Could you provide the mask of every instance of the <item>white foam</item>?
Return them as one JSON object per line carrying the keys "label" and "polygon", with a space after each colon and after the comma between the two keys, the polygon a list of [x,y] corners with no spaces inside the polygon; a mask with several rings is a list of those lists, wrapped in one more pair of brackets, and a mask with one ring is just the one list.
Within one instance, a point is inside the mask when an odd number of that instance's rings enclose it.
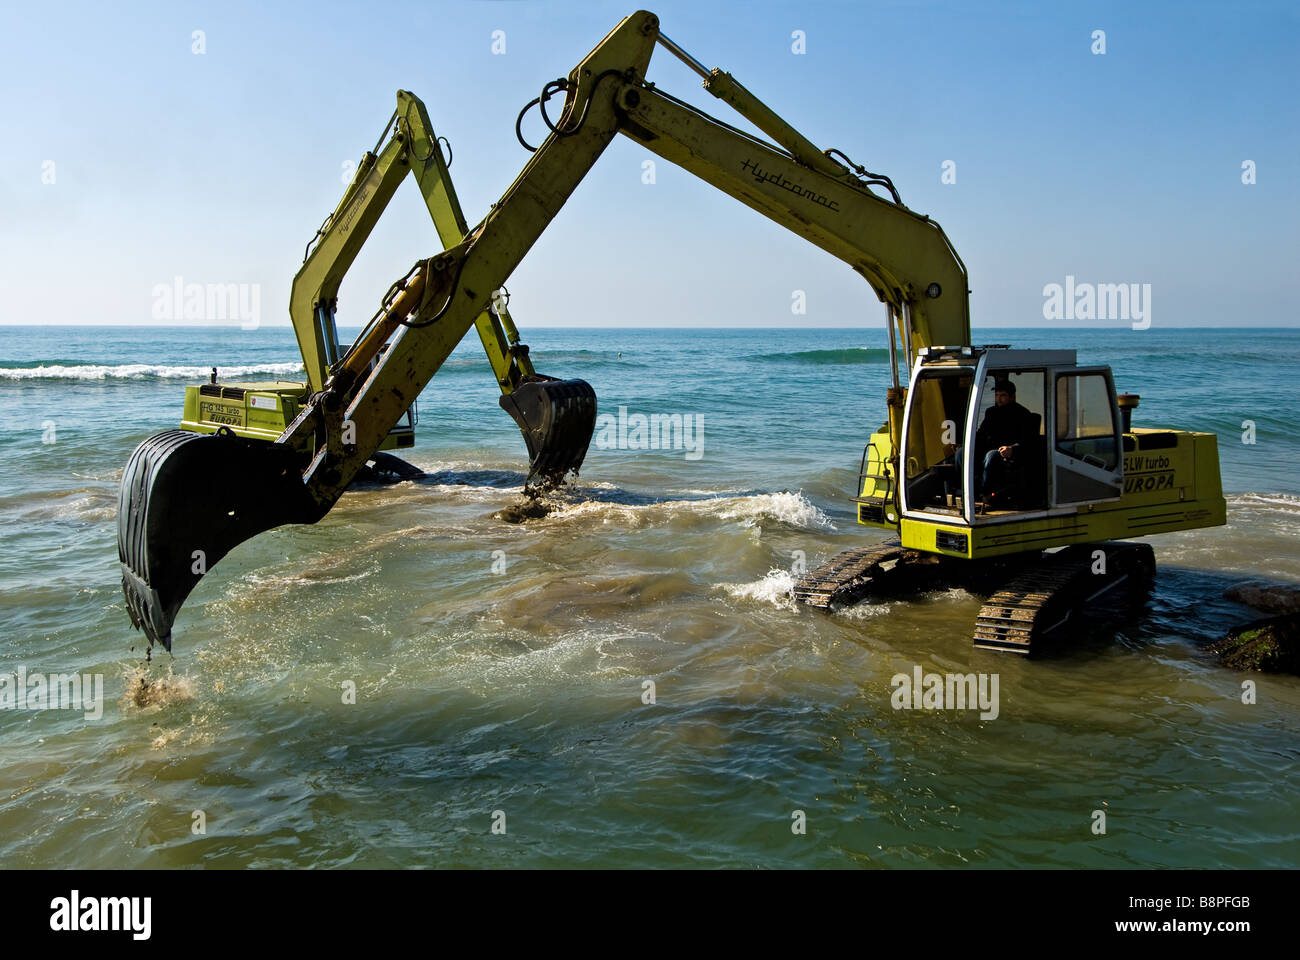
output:
{"label": "white foam", "polygon": [[781,492],[747,497],[719,498],[730,503],[719,515],[723,519],[742,519],[747,527],[763,519],[769,519],[803,529],[834,529],[828,517],[800,493]]}
{"label": "white foam", "polygon": [[796,579],[790,571],[773,567],[762,579],[748,583],[734,584],[720,584],[716,586],[735,599],[771,604],[781,609],[796,610],[797,606],[792,594]]}
{"label": "white foam", "polygon": [[[123,364],[119,365],[43,365],[31,368],[0,368],[0,380],[41,380],[45,379],[88,380],[190,379],[206,381],[211,371],[211,366],[195,366],[140,364]],[[281,376],[303,374],[302,362],[294,362],[256,364],[241,366],[218,366],[218,374],[223,378],[256,374]]]}
{"label": "white foam", "polygon": [[291,574],[271,574],[254,572],[246,575],[242,582],[247,586],[258,589],[279,590],[286,588],[300,586],[329,586],[358,581],[372,576],[380,572],[378,563],[372,563],[365,569],[353,573],[333,575],[327,571],[333,568],[344,567],[347,562],[346,558],[331,558],[324,566]]}
{"label": "white foam", "polygon": [[522,496],[524,487],[510,487],[474,486],[460,484],[440,484],[420,486],[421,491],[427,491],[432,495],[458,498],[462,501],[474,503],[498,503]]}
{"label": "white foam", "polygon": [[891,606],[887,604],[881,604],[864,601],[853,605],[834,608],[833,613],[837,616],[853,620],[866,620],[889,614],[891,610]]}
{"label": "white foam", "polygon": [[[484,695],[497,695],[504,686],[535,688],[538,682],[558,681],[567,684],[578,678],[645,676],[648,668],[642,661],[646,652],[663,647],[663,637],[653,632],[597,628],[579,628],[556,636],[542,636],[512,631],[494,638],[476,631],[438,639],[435,659],[440,673],[450,673],[459,677],[460,685]],[[444,666],[444,658],[450,654],[453,659]]]}
{"label": "white foam", "polygon": [[821,511],[800,493],[781,492],[743,496],[726,496],[692,500],[671,500],[639,505],[622,504],[591,500],[562,507],[550,515],[555,519],[563,520],[581,517],[596,517],[607,523],[643,524],[658,516],[672,517],[678,515],[711,516],[721,520],[739,520],[744,527],[754,527],[765,521],[776,522],[802,529],[834,529],[833,524]]}
{"label": "white foam", "polygon": [[1227,500],[1230,507],[1239,507],[1273,509],[1280,509],[1286,513],[1300,512],[1300,498],[1294,495],[1279,493],[1247,493],[1229,496]]}

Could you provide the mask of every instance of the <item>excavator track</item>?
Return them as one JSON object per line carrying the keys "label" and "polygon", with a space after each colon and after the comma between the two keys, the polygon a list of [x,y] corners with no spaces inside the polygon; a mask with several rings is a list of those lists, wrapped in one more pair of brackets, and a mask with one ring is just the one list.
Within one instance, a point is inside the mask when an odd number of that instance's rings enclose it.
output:
{"label": "excavator track", "polygon": [[[1154,573],[1154,553],[1148,544],[1109,542],[1074,546],[1043,557],[1042,563],[1019,574],[990,597],[977,616],[973,639],[975,647],[1028,655],[1037,642],[1080,612],[1085,612],[1088,604],[1120,586],[1137,587],[1148,585]],[[1105,554],[1105,565],[1098,565],[1097,550]]]}
{"label": "excavator track", "polygon": [[[948,561],[930,554],[905,548],[895,540],[841,553],[799,578],[792,591],[796,601],[821,609],[858,602],[871,593],[904,593],[945,583],[956,584],[989,597],[977,616],[973,639],[975,647],[1028,655],[1046,636],[1078,614],[1094,612],[1093,603],[1120,587],[1140,590],[1148,586],[1155,570],[1153,550],[1145,543],[1110,542],[1076,545],[1054,553],[997,558],[973,565],[968,561]],[[1098,550],[1105,555],[1104,563],[1099,563]]]}
{"label": "excavator track", "polygon": [[872,580],[881,574],[884,564],[901,558],[908,551],[895,540],[841,553],[800,578],[793,588],[794,599],[810,606],[825,609],[833,603],[852,603],[861,598],[870,587]]}

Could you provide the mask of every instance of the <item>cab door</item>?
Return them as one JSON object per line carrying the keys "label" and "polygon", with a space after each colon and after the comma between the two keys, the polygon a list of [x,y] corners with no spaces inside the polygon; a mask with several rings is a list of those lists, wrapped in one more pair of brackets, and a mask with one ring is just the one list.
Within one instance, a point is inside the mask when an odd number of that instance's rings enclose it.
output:
{"label": "cab door", "polygon": [[972,388],[975,382],[974,363],[918,366],[912,377],[902,431],[900,502],[904,515],[923,515],[954,522],[960,521],[965,490],[965,474],[960,454]]}
{"label": "cab door", "polygon": [[1123,493],[1123,470],[1121,424],[1110,367],[1075,367],[1054,369],[1052,451],[1052,497],[1054,506],[1079,505],[1117,500]]}

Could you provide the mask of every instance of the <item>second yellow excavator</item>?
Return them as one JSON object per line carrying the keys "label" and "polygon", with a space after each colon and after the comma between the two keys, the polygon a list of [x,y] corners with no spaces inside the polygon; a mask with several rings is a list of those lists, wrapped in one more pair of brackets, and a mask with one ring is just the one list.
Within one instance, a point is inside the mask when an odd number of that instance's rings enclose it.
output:
{"label": "second yellow excavator", "polygon": [[[339,340],[336,319],[339,286],[406,174],[412,173],[443,246],[454,246],[468,229],[450,177],[450,143],[436,136],[423,102],[409,91],[398,91],[396,108],[373,149],[364,153],[343,196],[309,242],[291,289],[290,313],[307,377],[307,381],[219,382],[215,367],[209,383],[187,387],[181,430],[205,434],[222,433],[253,441],[275,442],[323,385],[344,352]],[[473,322],[502,394],[500,404],[520,426],[530,457],[529,485],[550,486],[581,466],[595,425],[596,404],[595,392],[582,380],[561,380],[537,373],[508,311],[504,294],[494,298]],[[417,409],[414,400],[380,445],[361,475],[403,478],[419,477],[420,471],[385,451],[414,446]],[[316,436],[303,433],[297,437],[306,456],[313,452]]]}
{"label": "second yellow excavator", "polygon": [[[887,423],[870,433],[854,495],[859,522],[889,530],[896,539],[836,557],[798,582],[794,595],[815,607],[851,601],[877,592],[922,589],[951,578],[978,585],[989,597],[975,628],[977,645],[1027,654],[1056,626],[1118,586],[1146,581],[1155,569],[1149,546],[1111,540],[1225,523],[1214,435],[1130,426],[1137,395],[1117,393],[1108,366],[1079,366],[1073,350],[1023,350],[971,344],[967,271],[937,222],[906,207],[890,178],[867,171],[837,150],[821,151],[724,71],[706,68],[661,32],[657,16],[643,10],[623,20],[568,76],[547,84],[525,110],[537,104],[550,133],[486,218],[400,279],[354,346],[328,363],[328,376],[274,443],[255,443],[233,435],[168,432],[142,442],[123,471],[118,548],[132,623],[170,649],[172,621],[196,581],[233,546],[281,523],[313,523],[325,514],[391,431],[616,135],[623,134],[848,263],[886,306],[892,382],[886,397]],[[737,129],[658,89],[645,75],[657,44],[701,75],[706,89],[771,138],[770,142]],[[546,102],[563,92],[566,106],[556,122],[546,112]],[[191,561],[197,550],[207,559],[202,571]]]}

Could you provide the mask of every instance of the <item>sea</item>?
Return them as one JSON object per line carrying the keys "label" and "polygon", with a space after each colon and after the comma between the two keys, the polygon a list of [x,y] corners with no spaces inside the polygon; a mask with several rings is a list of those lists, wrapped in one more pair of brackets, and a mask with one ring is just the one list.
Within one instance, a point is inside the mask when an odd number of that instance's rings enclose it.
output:
{"label": "sea", "polygon": [[[540,372],[589,381],[605,415],[690,417],[692,449],[593,445],[577,480],[548,517],[512,524],[498,514],[521,500],[527,453],[472,333],[420,396],[416,446],[403,455],[428,474],[421,480],[351,489],[318,525],[282,527],[239,546],[202,580],[177,617],[173,653],[147,649],[125,613],[115,538],[118,486],[129,453],[150,434],[177,426],[187,382],[300,377],[298,353],[290,328],[0,326],[0,684],[0,863],[0,867],[301,868],[597,867],[636,868],[1300,867],[1300,678],[1227,670],[1209,648],[1231,628],[1262,615],[1225,597],[1242,580],[1300,584],[1300,329],[976,329],[975,342],[1077,350],[1080,363],[1110,364],[1119,389],[1142,396],[1133,423],[1217,433],[1229,523],[1222,527],[1151,537],[1159,569],[1150,598],[1027,659],[972,648],[971,631],[981,598],[952,588],[827,612],[797,607],[789,595],[796,571],[886,536],[856,523],[851,500],[866,436],[882,423],[890,374],[884,330],[531,328],[524,333]],[[921,672],[997,678],[998,710],[899,708],[897,678]],[[36,675],[84,679],[82,699],[34,696]]]}

